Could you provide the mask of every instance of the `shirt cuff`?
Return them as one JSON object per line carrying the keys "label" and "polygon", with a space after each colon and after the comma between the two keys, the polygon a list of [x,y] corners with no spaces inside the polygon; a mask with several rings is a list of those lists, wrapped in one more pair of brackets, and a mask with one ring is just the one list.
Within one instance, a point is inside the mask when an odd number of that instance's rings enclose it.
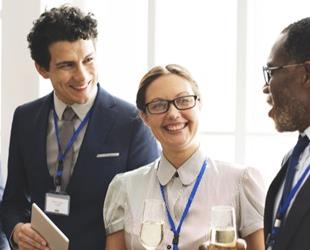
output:
{"label": "shirt cuff", "polygon": [[119,231],[124,230],[124,222],[123,220],[119,220],[119,221],[115,223],[110,225],[105,229],[106,231],[106,235],[109,235]]}
{"label": "shirt cuff", "polygon": [[9,242],[11,249],[16,250],[20,249],[18,247],[18,246],[13,239],[13,235],[15,230],[15,228],[14,228],[10,236],[9,241]]}
{"label": "shirt cuff", "polygon": [[243,232],[240,232],[242,238],[243,238],[257,231],[258,230],[263,229],[263,222],[258,222],[256,223],[255,223],[247,227],[243,230],[241,231]]}

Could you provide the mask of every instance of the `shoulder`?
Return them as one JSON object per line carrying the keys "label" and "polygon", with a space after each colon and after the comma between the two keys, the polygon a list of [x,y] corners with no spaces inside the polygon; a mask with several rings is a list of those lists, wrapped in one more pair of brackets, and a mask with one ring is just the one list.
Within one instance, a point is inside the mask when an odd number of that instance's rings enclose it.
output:
{"label": "shoulder", "polygon": [[123,173],[117,174],[113,179],[110,185],[112,186],[114,185],[118,185],[125,186],[125,190],[126,189],[130,186],[137,185],[139,182],[139,186],[143,186],[143,183],[149,181],[151,176],[155,174],[156,170],[156,167],[158,163],[158,159],[148,164],[133,170]]}
{"label": "shoulder", "polygon": [[45,112],[49,110],[52,104],[53,100],[53,95],[51,92],[50,94],[30,102],[28,102],[19,106],[15,109],[13,119],[13,123],[20,120],[21,123],[23,123],[27,120],[28,121],[33,121],[37,120],[39,114],[41,114],[43,110]]}
{"label": "shoulder", "polygon": [[44,105],[48,104],[48,105],[52,104],[53,98],[53,94],[51,93],[35,100],[25,103],[21,105],[16,108],[15,113],[22,113],[27,112],[31,113],[34,111],[38,111]]}
{"label": "shoulder", "polygon": [[101,87],[99,86],[97,99],[95,105],[101,105],[106,108],[109,108],[109,110],[120,113],[123,115],[121,116],[136,118],[138,117],[138,111],[134,105],[124,100],[109,93]]}
{"label": "shoulder", "polygon": [[214,174],[220,176],[229,176],[234,178],[235,179],[240,179],[245,172],[247,171],[247,167],[246,167],[243,165],[235,163],[228,162],[217,160],[213,160],[209,158],[208,159],[208,167],[213,173]]}
{"label": "shoulder", "polygon": [[265,186],[264,180],[262,176],[260,171],[256,168],[251,166],[247,166],[242,164],[228,162],[216,160],[208,159],[208,167],[210,168],[210,172],[212,172],[212,176],[215,176],[220,179],[226,180],[225,183],[229,183],[243,187],[250,187],[254,185],[256,186],[259,185],[263,187]]}
{"label": "shoulder", "polygon": [[149,182],[156,176],[156,168],[158,161],[156,161],[136,169],[123,173],[117,174],[112,180],[109,185],[105,201],[106,204],[110,204],[114,200],[122,200],[124,203],[128,198],[133,196],[133,195],[137,197],[141,197],[141,192],[145,191],[145,187],[147,187]]}

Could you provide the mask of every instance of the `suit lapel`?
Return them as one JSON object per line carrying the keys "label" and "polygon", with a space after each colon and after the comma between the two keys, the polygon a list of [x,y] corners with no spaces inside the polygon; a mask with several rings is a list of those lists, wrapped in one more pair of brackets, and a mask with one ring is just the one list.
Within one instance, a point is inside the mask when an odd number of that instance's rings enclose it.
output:
{"label": "suit lapel", "polygon": [[[37,148],[37,158],[35,158],[36,161],[40,163],[40,169],[42,172],[42,176],[44,176],[44,179],[48,179],[49,180],[49,184],[52,188],[53,184],[53,180],[50,175],[48,170],[47,159],[47,151],[46,147],[47,143],[47,135],[48,121],[49,115],[53,102],[53,93],[52,93],[46,97],[46,100],[43,100],[43,105],[41,105],[36,117],[35,118],[36,121],[33,123],[36,124],[36,129],[35,127],[36,135],[33,139],[35,143],[33,144],[35,145],[39,145],[41,146]],[[43,147],[40,145],[44,145]]]}
{"label": "suit lapel", "polygon": [[290,210],[284,225],[283,230],[281,230],[279,237],[278,245],[278,249],[287,249],[287,247],[291,239],[294,235],[294,233],[299,230],[297,230],[300,223],[301,223],[304,216],[310,209],[310,201],[309,197],[310,193],[310,178],[308,177],[298,193],[294,202]]}
{"label": "suit lapel", "polygon": [[[82,176],[84,171],[83,169],[86,161],[90,165],[89,163],[96,161],[96,155],[102,146],[105,140],[106,136],[109,132],[115,120],[116,115],[112,108],[115,104],[115,103],[111,95],[99,87],[97,96],[94,105],[94,110],[92,115],[88,123],[83,140],[76,163],[76,164],[67,189],[69,193],[71,187],[79,184],[77,181],[79,179],[78,176]],[[77,182],[76,184],[73,183]]]}
{"label": "suit lapel", "polygon": [[275,206],[275,200],[278,193],[280,187],[285,177],[285,175],[287,168],[288,162],[286,162],[281,168],[274,180],[272,182],[269,188],[266,199],[265,210],[264,221],[265,235],[265,239],[270,232],[271,234],[271,230],[273,223],[273,218],[274,212]]}

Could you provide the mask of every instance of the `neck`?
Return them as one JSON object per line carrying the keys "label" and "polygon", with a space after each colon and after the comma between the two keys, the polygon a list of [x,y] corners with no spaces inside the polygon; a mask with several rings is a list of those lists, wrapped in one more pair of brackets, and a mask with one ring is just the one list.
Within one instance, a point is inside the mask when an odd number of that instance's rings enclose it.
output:
{"label": "neck", "polygon": [[199,145],[198,145],[193,146],[193,147],[181,150],[171,150],[163,149],[163,153],[167,160],[177,169],[181,166],[196,152],[199,147]]}

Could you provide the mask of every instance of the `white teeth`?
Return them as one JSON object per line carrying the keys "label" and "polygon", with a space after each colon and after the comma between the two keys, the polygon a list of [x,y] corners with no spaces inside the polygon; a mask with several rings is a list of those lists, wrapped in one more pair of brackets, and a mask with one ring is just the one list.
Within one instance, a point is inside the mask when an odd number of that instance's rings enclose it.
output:
{"label": "white teeth", "polygon": [[177,123],[179,124],[174,124],[168,125],[167,124],[166,129],[170,131],[174,131],[182,129],[185,127],[185,124],[181,123]]}
{"label": "white teeth", "polygon": [[86,88],[88,84],[85,84],[81,86],[73,86],[73,88],[78,90],[85,89]]}

